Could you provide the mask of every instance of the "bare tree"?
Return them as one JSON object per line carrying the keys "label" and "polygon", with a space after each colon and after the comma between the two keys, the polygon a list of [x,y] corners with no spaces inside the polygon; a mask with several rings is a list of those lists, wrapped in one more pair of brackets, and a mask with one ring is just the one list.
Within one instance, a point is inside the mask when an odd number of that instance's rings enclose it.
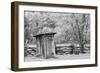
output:
{"label": "bare tree", "polygon": [[[86,42],[89,41],[89,38],[87,41],[87,37],[90,37],[86,35],[89,35],[88,31],[90,31],[89,26],[89,15],[87,14],[80,14],[82,15],[78,14],[80,15],[76,14],[77,15],[73,14],[72,17],[73,18],[75,18],[72,20],[76,22],[71,24],[73,28],[73,34],[74,36],[73,37],[75,42],[77,40],[79,42],[80,46],[81,53],[84,53],[84,44],[88,43]],[[88,16],[87,17],[87,15],[88,15]]]}

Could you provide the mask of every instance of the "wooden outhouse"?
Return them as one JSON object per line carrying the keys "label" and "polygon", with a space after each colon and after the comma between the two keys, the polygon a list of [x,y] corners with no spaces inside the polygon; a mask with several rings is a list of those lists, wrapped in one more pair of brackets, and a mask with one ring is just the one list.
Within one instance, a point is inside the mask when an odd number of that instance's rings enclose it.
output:
{"label": "wooden outhouse", "polygon": [[37,56],[42,57],[40,58],[45,58],[45,59],[54,57],[55,55],[55,49],[54,36],[56,33],[46,33],[42,34],[38,34],[33,37],[36,37],[37,47]]}

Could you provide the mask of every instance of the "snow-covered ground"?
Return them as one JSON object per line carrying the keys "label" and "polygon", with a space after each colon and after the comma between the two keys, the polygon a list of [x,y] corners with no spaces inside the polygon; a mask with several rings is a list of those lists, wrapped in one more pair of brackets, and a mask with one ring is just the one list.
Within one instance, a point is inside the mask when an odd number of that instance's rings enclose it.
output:
{"label": "snow-covered ground", "polygon": [[84,54],[74,55],[76,54],[70,55],[71,54],[65,55],[55,55],[55,58],[43,59],[42,57],[42,59],[38,57],[33,57],[31,56],[25,57],[24,61],[27,62],[40,61],[45,61],[58,60],[69,60],[82,59],[89,59],[90,58],[90,54],[86,53],[88,54]]}

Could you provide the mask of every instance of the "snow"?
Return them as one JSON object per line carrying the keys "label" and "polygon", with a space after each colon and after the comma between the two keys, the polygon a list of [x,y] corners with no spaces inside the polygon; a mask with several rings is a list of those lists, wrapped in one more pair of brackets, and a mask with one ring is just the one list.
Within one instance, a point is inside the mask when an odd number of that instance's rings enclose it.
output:
{"label": "snow", "polygon": [[75,55],[76,54],[70,55],[71,54],[65,55],[55,55],[55,58],[44,59],[42,58],[30,56],[24,58],[26,59],[23,61],[27,62],[40,61],[45,61],[58,60],[69,60],[82,59],[89,59],[90,58],[90,54],[88,52],[87,54],[83,54]]}

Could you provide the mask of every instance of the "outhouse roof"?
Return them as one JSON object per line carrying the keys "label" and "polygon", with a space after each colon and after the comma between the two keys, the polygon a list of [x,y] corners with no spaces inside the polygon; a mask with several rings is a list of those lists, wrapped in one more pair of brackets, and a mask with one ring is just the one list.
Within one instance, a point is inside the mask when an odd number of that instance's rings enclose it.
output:
{"label": "outhouse roof", "polygon": [[46,35],[52,35],[57,34],[55,32],[51,33],[52,32],[48,33],[42,33],[34,35],[33,37],[41,36]]}

